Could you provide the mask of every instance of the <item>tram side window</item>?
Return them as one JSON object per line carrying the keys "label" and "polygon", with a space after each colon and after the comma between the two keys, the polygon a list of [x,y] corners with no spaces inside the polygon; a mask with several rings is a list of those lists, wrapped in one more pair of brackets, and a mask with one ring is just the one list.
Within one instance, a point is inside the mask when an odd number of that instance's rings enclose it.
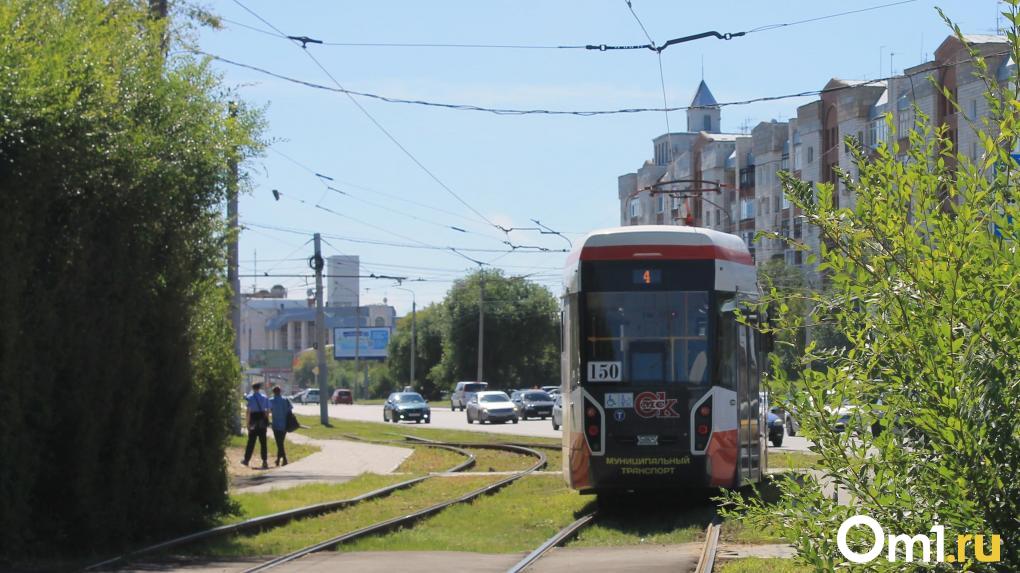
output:
{"label": "tram side window", "polygon": [[720,316],[718,332],[719,331],[718,377],[717,384],[726,388],[735,389],[737,381],[737,362],[738,358],[737,333],[738,326],[732,312],[723,312]]}

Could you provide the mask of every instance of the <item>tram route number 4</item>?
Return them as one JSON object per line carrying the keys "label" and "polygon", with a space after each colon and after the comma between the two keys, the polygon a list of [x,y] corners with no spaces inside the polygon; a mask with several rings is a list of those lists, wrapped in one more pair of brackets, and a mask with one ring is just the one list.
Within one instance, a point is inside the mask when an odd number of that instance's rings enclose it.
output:
{"label": "tram route number 4", "polygon": [[587,371],[587,382],[617,382],[621,380],[622,370],[621,362],[617,361],[599,362],[601,361],[589,361]]}

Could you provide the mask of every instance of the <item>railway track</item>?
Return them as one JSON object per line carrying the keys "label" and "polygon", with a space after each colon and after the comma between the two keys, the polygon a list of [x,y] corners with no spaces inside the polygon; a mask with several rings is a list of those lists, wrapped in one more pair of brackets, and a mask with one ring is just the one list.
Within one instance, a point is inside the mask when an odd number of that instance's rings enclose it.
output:
{"label": "railway track", "polygon": [[[546,455],[533,449],[517,446],[493,444],[470,444],[470,447],[482,447],[509,450],[537,457],[536,463],[530,467],[498,481],[474,490],[456,498],[444,501],[406,515],[385,520],[351,532],[345,533],[318,543],[281,556],[244,570],[244,573],[254,573],[268,570],[295,561],[313,553],[334,548],[342,544],[371,535],[390,531],[416,522],[426,517],[436,514],[453,505],[469,502],[483,495],[495,492],[523,477],[544,467],[546,463]],[[459,447],[449,443],[428,441],[426,445],[437,446]]]}
{"label": "railway track", "polygon": [[[272,527],[280,526],[296,519],[313,517],[340,510],[362,502],[387,496],[394,492],[414,486],[432,477],[431,475],[426,475],[381,488],[350,498],[325,502],[283,511],[231,524],[216,527],[189,534],[151,545],[87,566],[82,571],[96,571],[108,569],[127,563],[142,556],[149,555],[195,543],[231,535],[257,532]],[[461,472],[475,466],[476,457],[465,449],[454,446],[434,443],[422,443],[423,446],[449,450],[465,456],[465,460],[446,471],[450,473]]]}
{"label": "railway track", "polygon": [[[598,515],[596,510],[579,518],[556,533],[518,562],[508,569],[506,573],[522,573],[531,567],[554,548],[560,546],[575,536],[579,531],[593,523]],[[721,522],[716,518],[706,528],[705,540],[693,573],[712,573],[714,566],[718,545]]]}
{"label": "railway track", "polygon": [[718,545],[721,523],[717,517],[710,523],[706,529],[706,539],[694,573],[712,573],[714,566]]}
{"label": "railway track", "polygon": [[552,549],[562,544],[577,534],[580,530],[589,525],[593,522],[598,512],[592,512],[583,516],[559,531],[513,566],[507,570],[507,573],[520,573],[530,567]]}

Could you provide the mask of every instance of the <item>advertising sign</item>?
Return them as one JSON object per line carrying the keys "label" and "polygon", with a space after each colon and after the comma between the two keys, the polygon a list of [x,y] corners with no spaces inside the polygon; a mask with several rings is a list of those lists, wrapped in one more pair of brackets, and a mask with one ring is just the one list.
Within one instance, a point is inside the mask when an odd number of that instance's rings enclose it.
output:
{"label": "advertising sign", "polygon": [[387,358],[387,352],[390,335],[390,327],[366,327],[360,329],[360,341],[358,335],[358,329],[352,328],[334,328],[333,332],[334,338],[334,358],[340,360],[354,360],[357,342],[357,356],[362,359],[383,359]]}
{"label": "advertising sign", "polygon": [[252,349],[249,353],[248,367],[261,369],[261,372],[291,372],[294,356],[294,352],[290,350],[272,349]]}

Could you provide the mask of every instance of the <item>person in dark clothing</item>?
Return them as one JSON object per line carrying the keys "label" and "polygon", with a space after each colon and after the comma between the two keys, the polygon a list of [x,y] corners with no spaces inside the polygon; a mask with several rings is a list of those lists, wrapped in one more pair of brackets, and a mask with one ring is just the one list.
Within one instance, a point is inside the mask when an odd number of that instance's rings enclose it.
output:
{"label": "person in dark clothing", "polygon": [[285,448],[285,439],[287,432],[287,426],[288,414],[293,410],[292,403],[281,395],[281,389],[278,385],[273,388],[273,397],[269,400],[272,417],[272,427],[277,449],[277,457],[275,463],[277,466],[281,465],[281,459],[284,466],[288,464]]}
{"label": "person in dark clothing", "polygon": [[248,439],[242,464],[248,465],[254,450],[256,438],[259,440],[262,463],[261,469],[268,469],[267,433],[270,409],[269,399],[261,391],[261,383],[253,383],[251,392],[246,396],[247,406],[247,417]]}

